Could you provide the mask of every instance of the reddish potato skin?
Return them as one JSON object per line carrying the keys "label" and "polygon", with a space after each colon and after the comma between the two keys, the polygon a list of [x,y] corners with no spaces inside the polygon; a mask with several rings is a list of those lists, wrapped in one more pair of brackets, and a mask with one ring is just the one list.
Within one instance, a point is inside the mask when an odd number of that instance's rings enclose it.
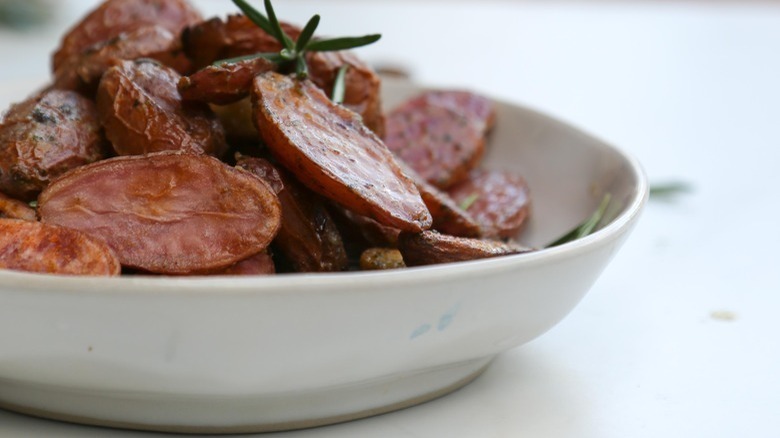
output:
{"label": "reddish potato skin", "polygon": [[236,102],[249,95],[254,77],[259,74],[268,71],[276,70],[276,64],[264,58],[257,58],[216,66],[212,65],[205,67],[188,77],[182,77],[178,83],[178,89],[183,100],[188,101],[203,102],[224,105]]}
{"label": "reddish potato skin", "polygon": [[115,157],[73,170],[52,183],[39,197],[39,213],[42,221],[77,229],[102,239],[115,251],[123,266],[160,274],[185,274],[211,271],[226,267],[264,250],[276,234],[280,225],[281,209],[278,199],[266,183],[245,171],[231,167],[210,156],[167,152],[140,156]]}
{"label": "reddish potato skin", "polygon": [[80,55],[83,51],[96,44],[113,38],[124,32],[132,31],[141,27],[151,25],[157,25],[177,35],[185,27],[201,21],[203,17],[185,0],[107,0],[85,17],[69,31],[65,35],[58,50],[54,54],[52,60],[52,71],[56,72],[70,57]]}
{"label": "reddish potato skin", "polygon": [[389,149],[421,175],[425,180],[439,188],[445,189],[465,179],[471,169],[475,168],[481,159],[484,152],[487,132],[495,117],[495,112],[487,99],[465,92],[425,92],[407,101],[389,113],[386,122],[385,142]]}
{"label": "reddish potato skin", "polygon": [[468,118],[483,125],[481,129],[485,132],[490,131],[494,126],[496,118],[496,111],[495,104],[488,98],[475,93],[463,90],[432,90],[424,93],[417,98],[425,102],[429,105],[433,105],[445,107],[461,112]]}
{"label": "reddish potato skin", "polygon": [[227,148],[224,131],[220,123],[207,106],[184,106],[177,89],[180,74],[152,60],[123,61],[106,71],[100,83],[97,94],[97,106],[106,136],[118,155],[137,155],[169,150],[221,156]]}
{"label": "reddish potato skin", "polygon": [[282,209],[281,227],[273,243],[275,251],[281,253],[295,272],[328,272],[345,270],[348,265],[347,255],[339,232],[322,199],[302,186],[283,170],[277,168],[266,159],[243,156],[238,159],[237,167],[244,169],[266,181],[274,190],[279,198]]}
{"label": "reddish potato skin", "polygon": [[[312,52],[307,54],[306,60],[311,80],[327,94],[331,95],[337,72],[342,65],[350,65],[346,75],[344,105],[362,116],[364,124],[381,137],[384,133],[384,114],[382,110],[380,93],[381,81],[376,72],[349,51],[335,51],[333,52]],[[196,68],[204,68],[215,61],[264,52],[279,52],[282,47],[274,38],[263,31],[243,15],[228,16],[227,22],[217,18],[209,20],[186,29],[182,36],[185,51],[192,60]],[[287,23],[280,23],[290,38],[297,39],[302,29]]]}
{"label": "reddish potato skin", "polygon": [[475,219],[466,211],[461,208],[450,196],[424,181],[419,181],[418,186],[422,198],[431,213],[433,220],[432,228],[445,234],[462,237],[480,237],[483,233],[482,229]]}
{"label": "reddish potato skin", "polygon": [[398,236],[401,231],[399,229],[381,224],[373,219],[369,217],[357,214],[346,209],[342,209],[338,212],[349,225],[352,229],[350,231],[359,235],[359,239],[371,246],[384,247],[397,247]]}
{"label": "reddish potato skin", "polygon": [[78,55],[72,56],[55,71],[54,88],[78,91],[87,96],[94,96],[101,78],[105,71],[122,60],[132,60],[140,58],[151,58],[182,73],[189,71],[189,60],[181,54],[180,42],[176,35],[159,26],[145,26],[134,30],[122,33],[111,39],[95,44]]}
{"label": "reddish potato skin", "polygon": [[31,221],[37,221],[37,215],[34,209],[30,207],[27,203],[8,197],[1,193],[0,194],[0,218],[17,219]]}
{"label": "reddish potato skin", "polygon": [[109,247],[100,240],[91,238],[77,230],[36,222],[2,218],[0,222],[0,269],[6,269],[44,273],[70,275],[114,276],[120,274],[120,264]]}
{"label": "reddish potato skin", "polygon": [[349,51],[335,51],[331,52],[317,52],[309,53],[307,57],[310,79],[331,97],[338,70],[344,65],[348,66],[345,79],[345,88],[343,105],[361,115],[364,124],[381,138],[385,135],[385,119],[381,101],[381,80],[374,70]]}
{"label": "reddish potato skin", "polygon": [[104,157],[105,143],[101,133],[96,111],[93,103],[73,91],[47,90],[38,95],[11,107],[0,124],[0,191],[12,197],[26,201],[34,200],[38,194],[52,179],[73,168],[96,161]]}
{"label": "reddish potato skin", "polygon": [[490,238],[512,238],[517,236],[522,230],[530,213],[531,201],[529,189],[525,180],[519,175],[510,171],[488,170],[477,169],[471,172],[466,180],[450,188],[448,193],[457,203],[461,203],[470,197],[475,197],[474,202],[469,206],[468,211],[480,225],[484,232],[484,236]]}
{"label": "reddish potato skin", "polygon": [[[265,32],[243,15],[229,15],[227,19],[213,18],[188,27],[182,31],[182,41],[185,54],[192,60],[194,68],[201,69],[219,60],[266,52],[279,52],[282,48],[275,38]],[[283,28],[288,35],[295,39],[300,34],[300,30],[296,27],[286,23],[281,23]]]}
{"label": "reddish potato skin", "polygon": [[267,252],[265,251],[249,257],[221,270],[213,272],[209,275],[223,275],[232,276],[255,275],[272,275],[276,273],[275,265],[272,256]]}
{"label": "reddish potato skin", "polygon": [[371,217],[381,224],[407,231],[417,232],[430,227],[432,219],[413,181],[403,173],[389,151],[378,137],[363,124],[357,114],[331,101],[321,90],[308,80],[301,81],[269,71],[255,78],[252,97],[256,124],[264,141],[278,162],[312,190],[356,213]]}
{"label": "reddish potato skin", "polygon": [[450,236],[433,231],[424,231],[420,233],[400,233],[399,238],[399,249],[407,266],[417,266],[473,260],[521,253],[531,251],[531,249],[512,243]]}
{"label": "reddish potato skin", "polygon": [[433,220],[432,229],[436,230],[445,234],[462,237],[478,237],[482,235],[482,231],[480,226],[472,216],[458,205],[447,193],[440,190],[427,182],[416,172],[404,162],[400,161],[398,163],[401,168],[415,183],[427,208],[429,209]]}

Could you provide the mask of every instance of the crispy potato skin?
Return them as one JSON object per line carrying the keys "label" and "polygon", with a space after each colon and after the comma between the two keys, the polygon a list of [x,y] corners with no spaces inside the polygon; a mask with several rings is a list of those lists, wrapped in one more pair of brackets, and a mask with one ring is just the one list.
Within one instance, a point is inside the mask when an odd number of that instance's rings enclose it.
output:
{"label": "crispy potato skin", "polygon": [[423,93],[418,99],[425,101],[429,105],[445,107],[461,112],[469,119],[482,125],[481,129],[485,132],[489,132],[494,126],[496,119],[496,111],[495,104],[487,97],[471,92],[463,90],[434,90]]}
{"label": "crispy potato skin", "polygon": [[531,251],[531,249],[511,243],[450,236],[433,231],[424,231],[420,233],[400,233],[399,238],[399,249],[407,266],[417,266],[466,261],[521,253]]}
{"label": "crispy potato skin", "polygon": [[[394,227],[383,225],[371,218],[366,216],[360,215],[341,207],[337,212],[348,225],[350,228],[350,233],[355,235],[358,241],[362,241],[369,246],[384,247],[391,247],[395,248],[397,245],[398,236],[401,231]],[[344,230],[342,225],[342,235]]]}
{"label": "crispy potato skin", "polygon": [[264,250],[276,234],[280,225],[281,209],[278,199],[269,185],[243,170],[236,169],[209,156],[167,152],[140,156],[116,157],[78,168],[55,181],[39,196],[39,213],[43,222],[74,228],[105,240],[118,256],[123,266],[164,274],[183,274],[203,272],[224,268]]}
{"label": "crispy potato skin", "polygon": [[512,238],[517,236],[522,230],[530,213],[531,201],[529,188],[525,180],[518,174],[509,171],[476,169],[471,172],[466,180],[450,188],[449,194],[456,202],[461,203],[471,196],[475,200],[468,209],[468,213],[472,215],[484,231],[484,236],[490,238]]}
{"label": "crispy potato skin", "polygon": [[100,240],[92,238],[76,230],[37,222],[2,218],[0,222],[0,269],[6,269],[53,274],[74,275],[113,276],[120,274],[120,264],[110,248]]}
{"label": "crispy potato skin", "polygon": [[330,96],[332,92],[338,70],[344,65],[348,65],[345,81],[345,89],[343,105],[361,115],[364,124],[381,138],[385,135],[385,119],[381,101],[381,80],[374,70],[349,51],[335,51],[331,52],[317,52],[309,53],[307,57],[310,79]]}
{"label": "crispy potato skin", "polygon": [[430,227],[432,220],[412,180],[403,173],[389,151],[375,134],[363,125],[358,115],[342,106],[334,104],[321,90],[308,80],[301,81],[272,72],[256,77],[253,88],[253,102],[257,127],[265,143],[279,162],[312,190],[357,213],[368,216],[385,225],[407,231],[420,231]]}
{"label": "crispy potato skin", "polygon": [[184,106],[177,89],[180,74],[152,60],[123,61],[106,71],[100,83],[97,94],[97,108],[108,139],[118,155],[135,155],[170,150],[221,156],[227,148],[224,131],[220,123],[207,106]]}
{"label": "crispy potato skin", "polygon": [[445,189],[465,179],[469,171],[477,166],[483,155],[486,142],[486,135],[495,118],[495,111],[489,100],[467,92],[455,91],[450,92],[433,91],[423,93],[407,101],[389,113],[386,122],[385,142],[390,150],[422,176],[425,180],[439,188]]}
{"label": "crispy potato skin", "polygon": [[256,275],[272,275],[276,273],[275,265],[272,257],[266,250],[238,262],[226,268],[210,273],[210,275],[226,275],[233,276]]}
{"label": "crispy potato skin", "polygon": [[[282,47],[273,37],[266,33],[243,15],[229,15],[225,21],[220,18],[213,18],[190,26],[182,31],[182,40],[184,52],[192,61],[195,69],[201,69],[217,61],[257,53],[281,51]],[[281,23],[285,32],[293,38],[297,38],[300,33],[300,29],[287,23]]]}
{"label": "crispy potato skin", "polygon": [[188,101],[203,102],[224,105],[236,102],[249,95],[254,77],[263,72],[276,70],[276,64],[263,58],[256,58],[217,66],[209,65],[189,76],[182,77],[178,83],[178,89],[183,100]]}
{"label": "crispy potato skin", "polygon": [[36,211],[32,208],[27,203],[8,197],[0,192],[0,218],[17,219],[31,221],[37,221],[37,216]]}
{"label": "crispy potato skin", "polygon": [[185,0],[107,0],[85,17],[65,34],[60,46],[53,56],[52,61],[52,71],[56,72],[71,57],[80,55],[83,51],[98,43],[111,39],[124,32],[132,31],[148,25],[157,25],[176,35],[185,27],[202,21],[201,15]]}
{"label": "crispy potato skin", "polygon": [[70,169],[99,160],[104,157],[105,143],[101,133],[96,111],[92,102],[72,91],[48,90],[32,98],[11,107],[0,125],[0,191],[12,197],[26,201],[33,200],[44,187],[54,178]]}
{"label": "crispy potato skin", "polygon": [[189,71],[189,61],[181,52],[180,41],[177,36],[161,26],[145,26],[121,34],[111,39],[97,43],[79,54],[70,57],[55,71],[54,88],[78,91],[87,96],[94,96],[99,82],[106,70],[124,60],[132,60],[140,58],[151,58],[182,73]]}
{"label": "crispy potato skin", "polygon": [[[380,94],[381,81],[376,72],[349,51],[335,51],[333,52],[315,52],[307,54],[306,60],[311,80],[327,94],[331,95],[337,72],[341,66],[348,65],[344,102],[345,106],[361,115],[365,124],[381,137],[384,133],[385,123]],[[204,68],[215,61],[264,52],[279,52],[282,47],[274,38],[264,32],[243,15],[232,15],[225,21],[218,18],[212,19],[188,28],[184,31],[182,39],[184,44],[185,53],[192,59],[196,68]],[[280,23],[290,38],[297,39],[302,29],[288,23]]]}
{"label": "crispy potato skin", "polygon": [[324,200],[304,187],[283,170],[279,169],[267,160],[245,156],[238,159],[237,166],[244,169],[266,181],[274,190],[279,198],[282,209],[281,227],[273,243],[275,253],[281,253],[295,272],[328,272],[345,270],[349,264],[339,231],[325,206]]}
{"label": "crispy potato skin", "polygon": [[397,161],[400,167],[415,183],[426,206],[429,210],[433,219],[432,228],[433,229],[445,234],[462,237],[479,237],[483,234],[480,226],[474,218],[457,204],[447,193],[440,190],[427,182],[415,171],[403,161]]}

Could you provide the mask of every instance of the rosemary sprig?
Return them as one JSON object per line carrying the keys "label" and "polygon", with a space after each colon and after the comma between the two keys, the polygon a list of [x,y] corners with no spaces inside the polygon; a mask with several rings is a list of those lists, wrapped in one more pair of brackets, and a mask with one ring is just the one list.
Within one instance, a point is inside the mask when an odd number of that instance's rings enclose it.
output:
{"label": "rosemary sprig", "polygon": [[649,197],[652,199],[670,199],[680,194],[691,192],[692,188],[689,184],[681,181],[674,181],[672,182],[651,185],[649,191]]}
{"label": "rosemary sprig", "polygon": [[346,79],[346,73],[348,69],[349,65],[345,64],[338,69],[335,79],[331,98],[333,102],[339,104],[343,102],[345,97],[346,85],[345,81]]}
{"label": "rosemary sprig", "polygon": [[284,32],[274,10],[270,0],[264,0],[264,5],[267,16],[253,7],[245,0],[232,0],[248,19],[274,38],[281,44],[282,48],[280,52],[275,54],[260,54],[237,58],[217,62],[221,64],[254,58],[251,57],[264,57],[277,63],[281,69],[288,69],[294,71],[299,79],[305,79],[308,75],[308,70],[305,60],[305,52],[344,50],[364,46],[376,42],[381,38],[381,34],[374,34],[357,37],[347,37],[317,40],[313,38],[314,33],[319,24],[320,19],[319,15],[315,15],[309,20],[296,41]]}
{"label": "rosemary sprig", "polygon": [[573,229],[546,246],[548,248],[560,245],[580,238],[588,235],[592,233],[601,221],[611,200],[611,195],[608,193],[604,195],[598,209],[588,218]]}
{"label": "rosemary sprig", "polygon": [[467,197],[463,200],[459,206],[462,210],[468,210],[479,197],[479,193],[472,193]]}

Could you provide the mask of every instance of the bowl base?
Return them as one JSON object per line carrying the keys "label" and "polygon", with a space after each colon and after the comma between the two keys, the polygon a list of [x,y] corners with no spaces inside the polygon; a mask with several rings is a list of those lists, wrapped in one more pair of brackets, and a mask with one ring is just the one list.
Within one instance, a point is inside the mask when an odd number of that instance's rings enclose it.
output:
{"label": "bowl base", "polygon": [[254,433],[308,428],[348,421],[394,411],[435,399],[458,389],[471,382],[485,370],[494,357],[490,357],[331,388],[289,393],[231,397],[187,396],[108,392],[81,390],[0,379],[0,408],[34,416],[68,422],[116,428],[195,434]]}

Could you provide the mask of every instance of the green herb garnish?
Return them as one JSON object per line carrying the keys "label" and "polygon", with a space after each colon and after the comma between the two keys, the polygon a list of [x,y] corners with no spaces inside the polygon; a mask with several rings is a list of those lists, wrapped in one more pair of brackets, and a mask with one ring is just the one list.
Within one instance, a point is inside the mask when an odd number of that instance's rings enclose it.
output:
{"label": "green herb garnish", "polygon": [[338,69],[335,79],[331,98],[333,102],[339,104],[343,103],[345,95],[346,87],[346,73],[348,69],[349,65],[345,64]]}
{"label": "green herb garnish", "polygon": [[560,245],[581,238],[590,234],[594,231],[603,218],[611,199],[611,195],[608,193],[604,195],[598,209],[588,218],[573,229],[546,246],[548,248]]}
{"label": "green herb garnish", "polygon": [[651,185],[649,192],[649,197],[652,199],[670,199],[682,193],[687,193],[692,191],[692,187],[687,183],[679,181]]}
{"label": "green herb garnish", "polygon": [[319,15],[315,15],[309,20],[296,41],[286,34],[278,20],[270,0],[265,0],[264,5],[267,16],[250,5],[244,0],[232,0],[245,15],[250,20],[267,33],[275,38],[283,46],[279,53],[261,53],[217,62],[221,64],[262,57],[279,64],[281,70],[294,71],[299,79],[305,79],[308,75],[308,70],[305,60],[305,52],[311,52],[344,50],[367,45],[375,42],[381,38],[381,34],[374,34],[357,37],[347,37],[317,40],[312,38],[320,20]]}
{"label": "green herb garnish", "polygon": [[461,202],[459,206],[462,210],[468,210],[474,203],[479,197],[479,193],[472,193]]}

